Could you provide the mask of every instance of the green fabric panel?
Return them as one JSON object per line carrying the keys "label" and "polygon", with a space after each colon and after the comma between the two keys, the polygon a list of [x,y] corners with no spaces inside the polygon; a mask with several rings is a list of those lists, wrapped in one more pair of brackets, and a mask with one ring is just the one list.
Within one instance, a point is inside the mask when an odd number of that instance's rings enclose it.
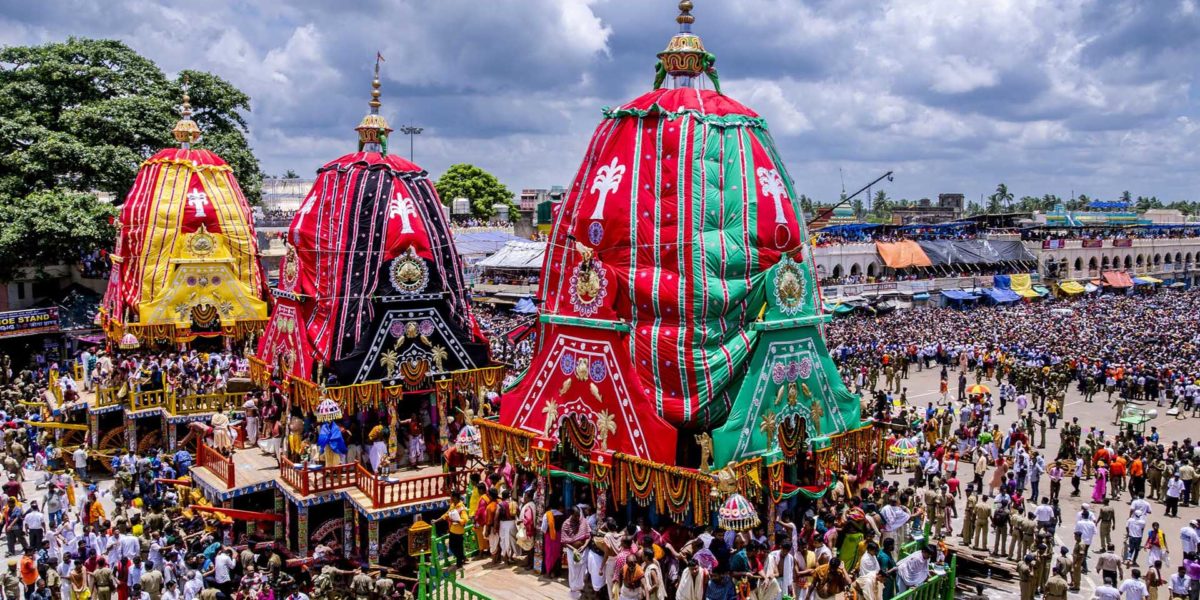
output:
{"label": "green fabric panel", "polygon": [[[763,332],[750,362],[747,376],[742,381],[727,421],[714,431],[714,465],[719,468],[731,461],[741,461],[764,453],[767,448],[765,435],[760,429],[763,417],[769,410],[780,418],[786,415],[797,414],[809,420],[808,433],[813,446],[824,445],[816,438],[816,430],[810,418],[810,406],[815,399],[821,402],[821,437],[859,428],[862,424],[860,399],[843,385],[817,327],[809,326]],[[788,387],[792,383],[786,376],[780,384],[776,382],[775,369],[781,364],[786,371],[787,365],[809,361],[808,377],[797,376],[795,380],[798,402],[793,406],[788,403]],[[800,388],[803,382],[812,393],[812,399],[807,398]]]}

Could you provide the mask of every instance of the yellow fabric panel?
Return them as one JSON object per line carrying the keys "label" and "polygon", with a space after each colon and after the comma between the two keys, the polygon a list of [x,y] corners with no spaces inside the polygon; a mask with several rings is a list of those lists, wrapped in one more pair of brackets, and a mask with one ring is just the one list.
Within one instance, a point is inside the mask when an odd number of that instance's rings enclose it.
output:
{"label": "yellow fabric panel", "polygon": [[198,166],[188,161],[164,160],[144,163],[143,168],[157,169],[152,185],[153,201],[144,221],[140,276],[142,280],[138,323],[145,325],[175,323],[177,318],[162,309],[162,302],[175,303],[174,290],[166,289],[179,283],[172,275],[172,258],[185,257],[184,242],[187,236],[181,232],[192,175],[196,175],[220,226],[221,233],[210,232],[226,250],[224,256],[234,261],[223,278],[230,280],[230,292],[236,287],[238,293],[254,303],[236,319],[266,319],[266,303],[261,300],[258,285],[260,275],[255,239],[251,231],[251,215],[241,207],[238,191],[231,170],[223,166]]}
{"label": "yellow fabric panel", "polygon": [[252,217],[242,211],[238,201],[238,195],[233,188],[234,182],[232,173],[226,170],[205,169],[199,172],[201,182],[212,206],[216,210],[224,238],[232,255],[236,262],[235,269],[238,278],[253,290],[259,277],[255,246],[256,241],[250,231],[249,222]]}
{"label": "yellow fabric panel", "polygon": [[141,289],[141,302],[145,303],[157,295],[158,290],[165,285],[169,270],[169,260],[174,254],[173,243],[179,228],[191,170],[177,163],[154,165],[158,170],[153,186],[153,202],[143,225],[144,237],[142,252]]}
{"label": "yellow fabric panel", "polygon": [[1077,282],[1073,281],[1067,281],[1059,284],[1059,289],[1070,296],[1086,292],[1084,286]]}
{"label": "yellow fabric panel", "polygon": [[[191,308],[198,305],[208,305],[218,309],[221,324],[228,326],[240,321],[266,320],[267,316],[267,303],[257,297],[253,281],[246,282],[233,275],[235,261],[229,251],[225,236],[218,234],[210,234],[215,242],[214,252],[204,257],[194,257],[187,248],[187,240],[192,234],[178,236],[170,278],[155,297],[141,306],[141,323],[151,325],[168,324],[181,328],[191,327]],[[212,281],[215,276],[220,278],[219,285],[203,284]],[[189,284],[189,278],[196,280],[196,285]]]}
{"label": "yellow fabric panel", "polygon": [[1031,278],[1029,274],[1014,274],[1010,276],[1010,284],[1013,291],[1023,296],[1028,297],[1026,294],[1021,293],[1021,290],[1027,290],[1031,289]]}

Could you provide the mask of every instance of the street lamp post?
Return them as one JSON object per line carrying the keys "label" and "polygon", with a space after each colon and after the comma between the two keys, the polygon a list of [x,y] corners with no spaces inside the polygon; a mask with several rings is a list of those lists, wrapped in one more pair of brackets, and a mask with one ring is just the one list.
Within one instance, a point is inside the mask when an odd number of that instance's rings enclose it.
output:
{"label": "street lamp post", "polygon": [[409,125],[405,125],[400,128],[401,133],[409,136],[410,140],[410,162],[414,162],[414,140],[415,136],[421,134],[424,128]]}

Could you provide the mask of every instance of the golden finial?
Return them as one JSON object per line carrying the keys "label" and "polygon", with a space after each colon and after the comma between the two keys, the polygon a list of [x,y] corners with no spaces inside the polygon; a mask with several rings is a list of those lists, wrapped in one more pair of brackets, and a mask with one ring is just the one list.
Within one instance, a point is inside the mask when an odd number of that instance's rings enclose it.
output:
{"label": "golden finial", "polygon": [[183,90],[181,113],[181,119],[177,122],[172,131],[173,136],[176,141],[180,143],[183,148],[188,148],[200,138],[201,133],[196,123],[191,119],[192,113],[188,91],[190,86],[190,80],[186,73],[183,76],[182,90]]}
{"label": "golden finial", "polygon": [[374,77],[372,83],[371,101],[369,103],[373,113],[377,113],[379,108],[381,105],[380,99],[381,93],[381,82],[379,77],[380,69],[380,63],[382,59],[381,54],[377,53],[377,55],[374,70]]}
{"label": "golden finial", "polygon": [[695,19],[690,13],[693,7],[691,0],[681,0],[678,5],[680,13],[675,20],[682,26],[687,26],[693,24]]}
{"label": "golden finial", "polygon": [[385,118],[379,114],[381,92],[380,70],[380,63],[384,61],[381,53],[377,53],[372,84],[371,99],[369,103],[370,111],[362,120],[355,129],[359,134],[359,150],[375,151],[387,154],[387,137],[393,130],[389,127]]}

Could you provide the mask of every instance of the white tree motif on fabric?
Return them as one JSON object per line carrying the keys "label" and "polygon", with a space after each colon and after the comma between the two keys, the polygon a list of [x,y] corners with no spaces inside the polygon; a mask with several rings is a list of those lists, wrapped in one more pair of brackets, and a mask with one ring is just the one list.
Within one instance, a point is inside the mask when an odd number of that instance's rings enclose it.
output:
{"label": "white tree motif on fabric", "polygon": [[389,203],[388,212],[388,218],[389,220],[397,216],[401,217],[402,225],[401,234],[410,234],[414,233],[411,224],[410,217],[416,216],[416,211],[415,204],[411,198],[405,197],[398,191]]}
{"label": "white tree motif on fabric", "polygon": [[198,189],[193,189],[186,197],[188,206],[189,204],[195,211],[196,217],[201,218],[205,218],[206,216],[205,208],[208,203],[207,195],[202,191]]}
{"label": "white tree motif on fabric", "polygon": [[617,189],[626,170],[626,166],[618,164],[618,158],[614,157],[610,164],[599,168],[591,186],[590,192],[599,192],[599,199],[590,219],[602,219],[607,195]]}
{"label": "white tree motif on fabric", "polygon": [[785,185],[779,173],[776,169],[768,169],[764,167],[758,167],[756,171],[757,176],[762,189],[762,194],[770,197],[774,200],[775,214],[775,223],[780,224],[786,224],[786,219],[783,210],[783,200],[787,198]]}
{"label": "white tree motif on fabric", "polygon": [[314,190],[306,197],[301,206],[299,212],[300,215],[307,216],[316,205],[316,194]]}

